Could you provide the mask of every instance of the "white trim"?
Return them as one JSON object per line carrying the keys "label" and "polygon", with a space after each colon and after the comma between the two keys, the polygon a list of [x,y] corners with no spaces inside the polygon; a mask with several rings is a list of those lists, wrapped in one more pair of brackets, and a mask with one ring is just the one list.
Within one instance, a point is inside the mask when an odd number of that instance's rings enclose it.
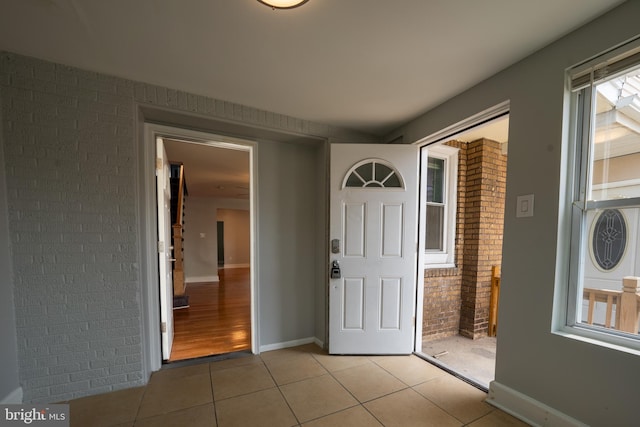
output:
{"label": "white trim", "polygon": [[623,352],[637,356],[640,356],[640,341],[635,338],[622,335],[614,334],[608,329],[597,329],[588,325],[578,324],[574,326],[564,325],[552,328],[552,333],[561,337],[599,346],[613,350]]}
{"label": "white trim", "polygon": [[221,267],[218,268],[221,269],[227,269],[242,268],[246,268],[250,267],[250,264],[248,263],[241,263],[239,264],[225,264]]}
{"label": "white trim", "polygon": [[0,404],[4,405],[7,404],[19,404],[23,403],[23,391],[22,387],[17,388],[7,395],[1,400],[0,399]]}
{"label": "white trim", "polygon": [[[457,222],[457,197],[458,175],[459,152],[458,148],[440,144],[421,147],[422,165],[421,177],[422,183],[421,188],[424,193],[420,195],[420,207],[422,211],[420,215],[420,226],[421,230],[419,248],[424,252],[423,261],[425,269],[439,268],[443,265],[454,265]],[[424,242],[426,231],[426,202],[422,202],[426,197],[426,168],[428,158],[437,158],[445,161],[444,181],[444,199],[445,214],[443,228],[443,251],[424,251]]]}
{"label": "white trim", "polygon": [[587,425],[549,406],[496,381],[491,381],[489,389],[489,395],[486,402],[533,426],[576,427],[586,427]]}
{"label": "white trim", "polygon": [[185,278],[185,283],[191,283],[210,282],[219,282],[220,280],[219,275],[214,275],[216,276],[196,276]]}
{"label": "white trim", "polygon": [[466,119],[445,128],[439,131],[413,142],[413,144],[422,145],[426,145],[445,139],[455,139],[456,136],[468,130],[473,127],[500,116],[509,112],[510,108],[510,101],[505,101],[478,113]]}
{"label": "white trim", "polygon": [[322,343],[315,337],[309,337],[290,341],[264,345],[260,346],[260,353],[270,351],[294,347],[311,343],[317,343],[315,344]]}
{"label": "white trim", "polygon": [[631,180],[615,181],[604,184],[596,184],[591,186],[592,191],[595,190],[609,189],[616,188],[632,186],[640,185],[640,179],[629,179]]}
{"label": "white trim", "polygon": [[455,263],[444,263],[440,264],[436,263],[432,264],[428,263],[425,263],[424,266],[425,269],[437,269],[456,268]]}
{"label": "white trim", "polygon": [[322,349],[324,349],[324,342],[319,339],[316,337],[313,342],[319,347]]}

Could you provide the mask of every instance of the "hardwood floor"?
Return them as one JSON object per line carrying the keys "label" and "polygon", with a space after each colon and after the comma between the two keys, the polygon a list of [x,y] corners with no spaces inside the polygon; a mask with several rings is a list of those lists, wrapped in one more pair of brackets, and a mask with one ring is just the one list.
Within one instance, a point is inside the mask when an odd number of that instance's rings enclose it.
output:
{"label": "hardwood floor", "polygon": [[186,293],[189,297],[189,308],[174,310],[174,338],[170,361],[175,361],[251,349],[250,286],[250,268],[219,269],[220,282],[196,283],[191,283],[187,285]]}

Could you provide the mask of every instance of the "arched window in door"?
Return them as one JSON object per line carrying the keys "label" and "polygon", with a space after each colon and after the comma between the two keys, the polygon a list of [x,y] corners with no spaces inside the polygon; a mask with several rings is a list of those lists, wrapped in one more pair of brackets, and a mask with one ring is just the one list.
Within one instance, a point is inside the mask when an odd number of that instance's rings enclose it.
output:
{"label": "arched window in door", "polygon": [[404,189],[404,182],[401,175],[390,163],[380,159],[366,159],[354,165],[347,173],[343,182],[343,188],[397,188]]}

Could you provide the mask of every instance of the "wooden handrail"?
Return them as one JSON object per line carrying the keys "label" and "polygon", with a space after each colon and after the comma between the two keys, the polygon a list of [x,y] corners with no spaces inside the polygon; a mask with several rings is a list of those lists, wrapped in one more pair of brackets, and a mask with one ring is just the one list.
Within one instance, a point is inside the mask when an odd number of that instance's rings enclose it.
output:
{"label": "wooden handrail", "polygon": [[179,171],[179,182],[177,200],[178,201],[177,206],[176,213],[176,217],[174,221],[174,225],[180,224],[182,227],[183,223],[184,196],[184,189],[185,185],[184,176],[184,165],[181,164]]}
{"label": "wooden handrail", "polygon": [[185,187],[184,165],[180,164],[179,173],[179,182],[177,198],[176,218],[175,218],[172,226],[173,232],[173,243],[174,257],[173,274],[174,294],[175,296],[184,295],[185,291],[184,270],[183,247],[183,228],[184,222],[183,215],[184,209]]}
{"label": "wooden handrail", "polygon": [[497,327],[498,307],[500,288],[501,279],[499,273],[499,266],[492,266],[491,275],[491,285],[490,304],[489,315],[488,332],[488,336],[492,337],[497,335]]}

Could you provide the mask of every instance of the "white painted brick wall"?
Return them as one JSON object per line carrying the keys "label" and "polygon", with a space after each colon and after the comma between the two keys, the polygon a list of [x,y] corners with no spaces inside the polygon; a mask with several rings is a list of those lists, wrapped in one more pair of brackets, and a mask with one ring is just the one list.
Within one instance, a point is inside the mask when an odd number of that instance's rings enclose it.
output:
{"label": "white painted brick wall", "polygon": [[9,53],[0,53],[0,83],[11,244],[13,258],[16,318],[21,382],[26,402],[53,402],[140,385],[145,381],[142,374],[141,321],[138,237],[136,214],[137,145],[135,127],[137,104],[145,104],[282,131],[317,136],[333,140],[362,141],[366,136],[312,122],[149,84],[139,83]]}
{"label": "white painted brick wall", "polygon": [[[27,402],[50,402],[142,383],[140,312],[137,296],[140,289],[137,270],[138,256],[135,211],[128,206],[135,206],[134,129],[133,83],[17,55],[3,54],[1,58],[2,92],[7,187],[13,257],[20,378]],[[137,356],[128,361],[127,355]]]}

